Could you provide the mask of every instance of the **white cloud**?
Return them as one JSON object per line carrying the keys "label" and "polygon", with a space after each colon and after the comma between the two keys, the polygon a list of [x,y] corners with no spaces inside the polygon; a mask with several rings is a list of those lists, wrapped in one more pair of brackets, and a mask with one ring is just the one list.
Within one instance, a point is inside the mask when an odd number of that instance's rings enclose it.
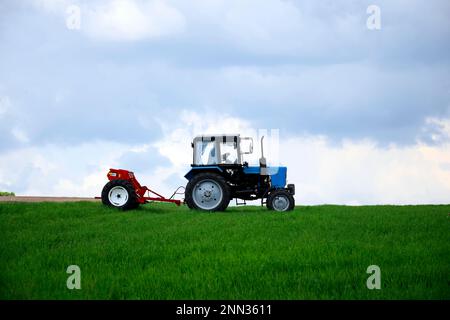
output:
{"label": "white cloud", "polygon": [[74,5],[80,7],[80,31],[97,40],[112,41],[135,41],[155,38],[177,34],[184,31],[186,22],[182,13],[166,1],[160,0],[153,0],[149,1],[139,0],[84,1],[54,0],[34,0],[34,5],[40,9],[67,19],[68,17],[67,8]]}
{"label": "white cloud", "polygon": [[428,138],[434,143],[441,143],[450,142],[450,119],[445,119],[433,117],[430,117],[425,120],[425,124],[422,129],[423,134],[422,138]]}
{"label": "white cloud", "polygon": [[186,169],[186,165],[190,165],[192,161],[192,151],[191,144],[193,137],[203,134],[247,133],[253,129],[248,121],[234,117],[221,113],[204,111],[200,113],[185,110],[181,112],[180,120],[177,122],[169,122],[163,119],[159,119],[158,121],[164,133],[164,138],[160,141],[154,144],[161,154],[170,159],[174,167]]}
{"label": "white cloud", "polygon": [[170,6],[167,2],[158,0],[150,1],[113,0],[99,5],[82,7],[84,21],[82,27],[88,35],[95,38],[107,40],[130,41],[166,36],[179,33],[183,31],[185,26],[185,20],[183,15],[175,8]]}
{"label": "white cloud", "polygon": [[297,202],[309,204],[326,203],[359,204],[406,204],[429,203],[448,203],[450,191],[450,170],[445,170],[445,164],[450,165],[450,144],[435,146],[428,146],[420,143],[407,147],[400,147],[393,145],[388,148],[377,147],[375,143],[368,141],[346,141],[340,146],[333,146],[323,137],[309,136],[305,137],[292,137],[281,143],[281,157],[288,168],[289,179],[297,185]]}
{"label": "white cloud", "polygon": [[348,6],[346,14],[337,14],[334,7],[327,4],[296,3],[291,1],[268,0],[264,1],[252,0],[210,0],[206,1],[200,0],[183,1],[177,0],[168,1],[160,0],[112,0],[108,1],[94,0],[89,1],[77,0],[33,0],[36,7],[51,13],[66,18],[66,9],[72,5],[80,6],[81,15],[81,27],[80,31],[95,39],[111,41],[132,41],[150,39],[182,33],[186,28],[188,20],[191,33],[187,37],[198,36],[201,42],[216,41],[238,47],[245,51],[260,55],[273,54],[284,54],[291,55],[301,53],[311,56],[322,56],[324,52],[335,51],[342,42],[363,43],[365,9],[355,10],[354,2]]}

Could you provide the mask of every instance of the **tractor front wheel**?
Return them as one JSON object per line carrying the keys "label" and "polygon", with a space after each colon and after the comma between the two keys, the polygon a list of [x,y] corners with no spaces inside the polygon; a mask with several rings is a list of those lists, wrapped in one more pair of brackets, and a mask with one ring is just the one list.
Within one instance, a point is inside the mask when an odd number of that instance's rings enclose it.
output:
{"label": "tractor front wheel", "polygon": [[274,210],[280,212],[290,211],[294,209],[295,205],[295,200],[294,198],[288,190],[282,189],[281,189],[271,192],[267,200],[267,208],[270,210]]}
{"label": "tractor front wheel", "polygon": [[206,172],[204,173],[200,173],[193,177],[187,184],[185,194],[185,201],[189,208],[207,211],[223,211],[227,208],[230,201],[230,190],[224,178],[220,175],[213,173]]}
{"label": "tractor front wheel", "polygon": [[102,195],[101,196],[103,204],[109,206],[119,208],[117,209],[127,210],[136,208],[139,204],[137,200],[137,196],[132,184],[126,180],[112,180],[105,185],[102,191]]}

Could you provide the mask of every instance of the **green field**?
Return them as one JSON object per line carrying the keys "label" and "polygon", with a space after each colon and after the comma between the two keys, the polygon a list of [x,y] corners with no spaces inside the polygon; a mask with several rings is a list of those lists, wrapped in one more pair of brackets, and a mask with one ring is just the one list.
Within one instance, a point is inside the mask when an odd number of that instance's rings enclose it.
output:
{"label": "green field", "polygon": [[[258,207],[231,207],[224,213],[202,213],[171,205],[149,204],[129,213],[103,207],[100,203],[0,203],[0,299],[450,299],[450,205],[434,206],[315,206],[297,207],[294,212],[281,214],[267,211]],[[369,265],[378,265],[381,269],[381,290],[368,290],[366,286],[367,275],[366,270]],[[66,270],[69,265],[78,265],[81,269],[81,290],[69,290],[66,286],[67,275]]]}

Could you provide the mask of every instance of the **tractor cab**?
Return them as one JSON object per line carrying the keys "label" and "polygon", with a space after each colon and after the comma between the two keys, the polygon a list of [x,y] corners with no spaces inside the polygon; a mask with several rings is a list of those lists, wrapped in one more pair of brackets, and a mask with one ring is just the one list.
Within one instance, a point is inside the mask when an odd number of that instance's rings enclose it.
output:
{"label": "tractor cab", "polygon": [[[238,135],[226,135],[222,136],[199,136],[195,138],[192,144],[193,148],[193,166],[229,165],[242,165],[243,163],[242,155],[252,153],[253,149],[253,142],[252,138],[242,138]],[[248,151],[241,150],[241,141],[249,141]]]}

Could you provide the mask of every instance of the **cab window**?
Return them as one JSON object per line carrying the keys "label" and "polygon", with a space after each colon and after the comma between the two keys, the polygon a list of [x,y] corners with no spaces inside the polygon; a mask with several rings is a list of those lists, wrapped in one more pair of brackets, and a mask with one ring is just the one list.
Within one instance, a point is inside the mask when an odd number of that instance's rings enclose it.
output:
{"label": "cab window", "polygon": [[220,147],[221,151],[221,163],[224,164],[238,164],[238,154],[237,145],[238,144],[233,141],[229,142],[221,143]]}
{"label": "cab window", "polygon": [[215,148],[216,144],[214,141],[197,141],[195,147],[195,156],[194,161],[196,165],[211,165],[216,164],[218,163],[216,147]]}

